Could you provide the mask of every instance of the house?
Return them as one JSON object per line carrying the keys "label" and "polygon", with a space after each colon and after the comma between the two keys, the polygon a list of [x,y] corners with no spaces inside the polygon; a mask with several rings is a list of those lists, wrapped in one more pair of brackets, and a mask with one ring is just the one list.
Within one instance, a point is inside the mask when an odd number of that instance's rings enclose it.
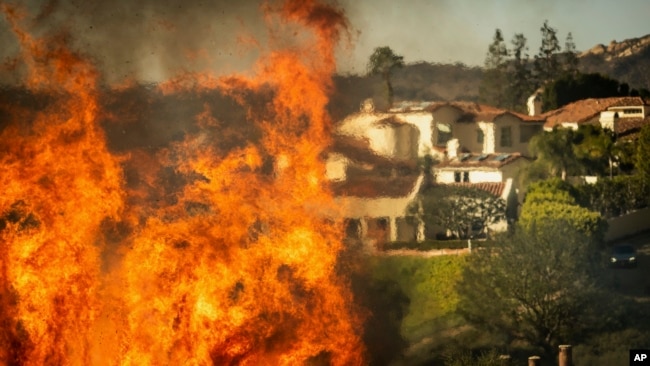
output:
{"label": "house", "polygon": [[635,128],[630,125],[639,125],[643,121],[650,116],[650,107],[642,97],[612,97],[608,98],[591,98],[573,102],[555,110],[540,115],[545,119],[544,130],[549,131],[556,127],[562,127],[576,129],[583,124],[599,124],[604,128],[624,134],[629,131]]}
{"label": "house", "polygon": [[472,186],[486,191],[505,200],[507,217],[514,219],[518,213],[519,204],[523,199],[523,191],[518,185],[518,175],[521,170],[531,163],[531,159],[519,153],[480,154],[476,153],[463,153],[446,159],[432,168],[436,183]]}
{"label": "house", "polygon": [[350,115],[338,124],[335,129],[335,135],[345,136],[368,141],[368,145],[374,153],[385,157],[403,160],[415,159],[430,155],[433,147],[431,141],[432,119],[431,114],[424,109],[430,103],[424,103],[402,108],[394,108],[385,112],[380,112],[375,110],[371,100],[367,100],[362,104],[360,112]]}
{"label": "house", "polygon": [[493,107],[469,102],[444,102],[431,105],[426,109],[432,113],[434,127],[432,135],[434,145],[437,151],[444,152],[448,142],[453,139],[458,140],[458,151],[465,153],[493,154],[497,153],[511,153],[528,154],[528,141],[535,135],[542,130],[544,120],[537,116],[530,116]]}
{"label": "house", "polygon": [[[423,240],[424,227],[415,216],[409,214],[409,207],[415,199],[424,180],[424,174],[419,171],[416,158],[412,156],[408,159],[399,155],[387,156],[376,150],[368,139],[336,134],[332,145],[327,152],[326,161],[326,172],[338,211],[334,214],[345,219],[347,239],[357,240],[371,248],[375,248],[387,242],[402,241]],[[386,129],[399,129],[404,127],[400,124],[389,124]]]}
{"label": "house", "polygon": [[422,184],[424,176],[412,174],[401,176],[388,177],[368,174],[369,175],[353,177],[345,181],[332,184],[336,202],[346,220],[346,238],[359,240],[365,244],[374,247],[379,247],[385,242],[424,240],[424,226],[415,216],[409,214],[409,206],[414,202]]}

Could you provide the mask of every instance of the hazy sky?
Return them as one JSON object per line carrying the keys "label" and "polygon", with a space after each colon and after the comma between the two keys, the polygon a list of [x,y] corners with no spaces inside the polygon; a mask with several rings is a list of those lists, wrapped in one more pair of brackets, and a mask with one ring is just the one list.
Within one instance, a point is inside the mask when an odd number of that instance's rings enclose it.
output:
{"label": "hazy sky", "polygon": [[365,60],[376,46],[387,45],[405,57],[406,62],[422,61],[447,63],[459,61],[469,65],[482,65],[489,45],[497,28],[501,29],[508,44],[516,32],[527,36],[530,56],[536,54],[541,43],[540,28],[545,20],[549,20],[549,25],[556,29],[563,47],[567,33],[571,31],[578,50],[586,50],[600,43],[607,45],[612,40],[618,41],[650,34],[650,0],[430,0],[415,0],[405,1],[383,0],[359,1],[349,0],[344,4],[352,25],[361,31],[352,54],[341,67],[356,70],[363,68]]}
{"label": "hazy sky", "polygon": [[[557,30],[562,46],[568,32],[572,32],[578,50],[585,50],[597,45],[650,34],[650,0],[404,0],[338,0],[350,20],[353,35],[351,47],[342,47],[339,53],[339,72],[363,73],[369,55],[376,46],[389,46],[404,57],[407,63],[421,61],[445,63],[461,62],[470,65],[481,65],[496,28],[501,29],[508,44],[515,33],[522,33],[528,38],[529,54],[534,56],[540,45],[540,29],[545,19]],[[90,55],[110,79],[115,80],[130,76],[148,80],[159,79],[182,67],[196,70],[207,69],[223,73],[249,66],[265,45],[264,23],[259,14],[259,1],[201,0],[4,0],[27,8],[27,14],[23,24],[35,35],[65,30],[75,47]],[[16,54],[17,44],[4,18],[0,16],[0,54],[6,66]],[[0,69],[0,78],[9,78],[13,75],[5,68]]]}

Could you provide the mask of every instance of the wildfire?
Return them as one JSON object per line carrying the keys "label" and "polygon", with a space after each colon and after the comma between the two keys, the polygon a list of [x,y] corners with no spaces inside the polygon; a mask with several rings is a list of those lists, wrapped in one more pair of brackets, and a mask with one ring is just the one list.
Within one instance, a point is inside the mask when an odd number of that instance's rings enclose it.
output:
{"label": "wildfire", "polygon": [[[161,84],[160,92],[202,92],[217,88],[238,102],[246,111],[246,120],[261,132],[258,140],[227,148],[222,142],[231,136],[213,116],[209,103],[196,118],[196,132],[186,134],[183,139],[153,153],[137,149],[120,155],[112,151],[99,121],[110,114],[100,109],[99,77],[91,63],[69,51],[63,41],[37,40],[23,30],[19,10],[5,5],[2,10],[22,45],[29,76],[24,85],[55,100],[43,111],[14,108],[11,122],[0,131],[0,189],[0,362],[5,364],[52,365],[122,364],[145,365],[207,364],[278,365],[315,364],[352,365],[364,363],[359,324],[345,280],[336,271],[337,254],[341,251],[342,224],[322,214],[335,209],[325,182],[321,153],[328,143],[329,120],[325,110],[334,64],[333,47],[347,24],[339,9],[312,1],[288,0],[278,6],[264,6],[268,23],[309,30],[309,37],[288,48],[275,50],[261,60],[256,76],[219,78],[188,74],[177,80]],[[167,168],[183,181],[169,192],[154,178]],[[138,172],[140,184],[128,184],[125,176],[128,168]]]}

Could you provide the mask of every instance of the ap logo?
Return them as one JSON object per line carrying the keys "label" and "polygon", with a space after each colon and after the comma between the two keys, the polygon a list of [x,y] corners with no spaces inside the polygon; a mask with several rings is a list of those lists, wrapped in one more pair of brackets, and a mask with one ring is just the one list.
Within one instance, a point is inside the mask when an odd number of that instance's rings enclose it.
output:
{"label": "ap logo", "polygon": [[630,362],[630,366],[641,365],[650,365],[650,350],[630,350]]}

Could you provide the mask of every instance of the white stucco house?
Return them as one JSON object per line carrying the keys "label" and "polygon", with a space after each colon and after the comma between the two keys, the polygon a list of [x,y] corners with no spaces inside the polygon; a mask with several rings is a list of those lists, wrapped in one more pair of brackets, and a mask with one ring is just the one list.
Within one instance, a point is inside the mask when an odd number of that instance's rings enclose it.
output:
{"label": "white stucco house", "polygon": [[409,160],[431,154],[433,148],[431,135],[432,127],[432,115],[423,108],[428,103],[419,104],[410,108],[396,108],[383,112],[375,111],[371,100],[367,100],[362,104],[360,112],[351,115],[338,123],[335,129],[335,134],[360,139],[366,139],[371,150],[378,155],[393,159]]}

